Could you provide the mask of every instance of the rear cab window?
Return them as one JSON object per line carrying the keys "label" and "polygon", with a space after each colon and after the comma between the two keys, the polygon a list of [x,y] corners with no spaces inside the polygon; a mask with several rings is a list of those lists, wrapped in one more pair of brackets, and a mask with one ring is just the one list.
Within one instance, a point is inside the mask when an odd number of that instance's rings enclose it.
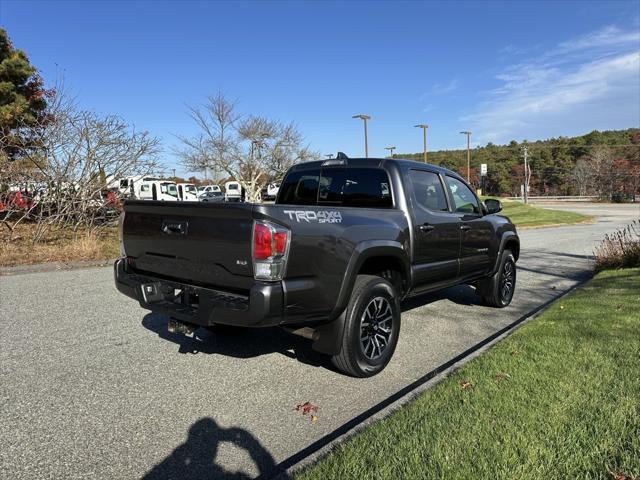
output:
{"label": "rear cab window", "polygon": [[278,204],[299,205],[316,205],[320,173],[320,169],[314,169],[312,170],[296,170],[292,171],[287,175],[282,183],[277,200]]}
{"label": "rear cab window", "polygon": [[390,182],[386,170],[375,168],[326,167],[328,168],[294,171],[288,174],[282,183],[277,202],[278,204],[358,207],[365,208],[391,208],[393,204]]}

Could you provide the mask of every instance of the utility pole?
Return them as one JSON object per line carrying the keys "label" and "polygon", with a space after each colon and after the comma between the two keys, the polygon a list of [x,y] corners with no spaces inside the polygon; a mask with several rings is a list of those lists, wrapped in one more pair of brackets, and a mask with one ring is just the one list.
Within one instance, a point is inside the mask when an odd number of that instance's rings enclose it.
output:
{"label": "utility pole", "polygon": [[423,129],[423,159],[424,163],[427,163],[427,131],[428,125],[426,124],[419,124],[414,126],[414,127]]}
{"label": "utility pole", "polygon": [[524,193],[523,191],[524,203],[527,204],[528,202],[528,190],[529,186],[528,163],[528,150],[527,146],[523,146],[522,148],[524,156]]}
{"label": "utility pole", "polygon": [[173,177],[175,180],[176,176],[176,170],[175,168],[171,170],[173,170]]}
{"label": "utility pole", "polygon": [[468,131],[461,131],[460,134],[465,134],[467,138],[467,183],[470,183],[470,136],[472,132]]}
{"label": "utility pole", "polygon": [[367,125],[367,121],[372,118],[368,115],[362,114],[357,114],[359,115],[355,115],[351,118],[358,118],[363,120],[364,124],[364,130],[365,150],[365,158],[368,158],[368,138]]}
{"label": "utility pole", "polygon": [[396,148],[395,146],[391,146],[389,147],[385,147],[385,150],[389,150],[390,151],[390,155],[389,158],[393,158],[393,152]]}

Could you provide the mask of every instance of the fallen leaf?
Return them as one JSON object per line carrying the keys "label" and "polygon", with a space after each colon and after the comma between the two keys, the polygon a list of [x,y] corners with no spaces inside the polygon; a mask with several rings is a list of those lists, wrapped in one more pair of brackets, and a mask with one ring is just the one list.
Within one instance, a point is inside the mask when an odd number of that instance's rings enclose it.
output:
{"label": "fallen leaf", "polygon": [[305,402],[305,403],[297,405],[294,410],[297,411],[301,411],[303,415],[304,416],[308,415],[311,412],[317,412],[319,407],[315,405],[310,402]]}
{"label": "fallen leaf", "polygon": [[311,422],[313,423],[317,422],[318,418],[317,416],[312,414],[311,417]]}
{"label": "fallen leaf", "polygon": [[560,305],[560,309],[563,310],[565,307],[562,305]]}
{"label": "fallen leaf", "polygon": [[473,386],[472,382],[464,380],[463,380],[459,382],[460,387],[463,389],[468,389],[473,387]]}
{"label": "fallen leaf", "polygon": [[617,306],[616,309],[617,310],[621,310],[623,309],[623,305],[621,304]]}
{"label": "fallen leaf", "polygon": [[495,375],[495,378],[498,383],[499,382],[505,379],[510,379],[511,377],[508,373],[504,372],[500,372]]}
{"label": "fallen leaf", "polygon": [[619,472],[615,472],[609,469],[608,468],[608,472],[612,480],[634,480],[632,476],[628,475],[625,473]]}
{"label": "fallen leaf", "polygon": [[519,354],[520,353],[516,350],[513,350],[511,353],[512,356],[515,356]]}

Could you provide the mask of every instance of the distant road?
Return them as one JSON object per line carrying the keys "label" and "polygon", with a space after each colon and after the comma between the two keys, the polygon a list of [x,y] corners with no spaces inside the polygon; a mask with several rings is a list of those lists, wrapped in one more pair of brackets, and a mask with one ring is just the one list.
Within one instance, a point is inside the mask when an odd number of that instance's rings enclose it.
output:
{"label": "distant road", "polygon": [[[147,313],[134,302],[116,292],[110,267],[0,277],[0,400],[0,477],[8,479],[59,478],[69,479],[190,478],[224,478],[237,471],[249,477],[274,471],[275,466],[288,458],[287,466],[326,448],[327,441],[347,432],[381,402],[397,407],[395,393],[514,321],[590,277],[592,250],[605,233],[613,231],[640,217],[640,205],[568,204],[542,206],[600,216],[593,224],[522,230],[522,255],[518,265],[518,283],[514,302],[509,308],[498,310],[480,306],[470,287],[458,287],[406,303],[398,349],[387,370],[372,379],[352,379],[330,369],[324,357],[311,351],[309,343],[277,329],[253,330],[235,337],[200,333],[198,340],[167,334],[164,319]],[[308,400],[319,406],[318,422],[312,423],[293,407]]]}

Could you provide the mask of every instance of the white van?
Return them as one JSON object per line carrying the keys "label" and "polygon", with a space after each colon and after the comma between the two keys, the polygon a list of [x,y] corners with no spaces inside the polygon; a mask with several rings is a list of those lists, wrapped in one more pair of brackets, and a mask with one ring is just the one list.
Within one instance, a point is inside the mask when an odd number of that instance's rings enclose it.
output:
{"label": "white van", "polygon": [[230,181],[225,183],[225,201],[230,202],[237,202],[242,201],[242,189],[240,183],[235,181]]}
{"label": "white van", "polygon": [[178,199],[182,201],[198,201],[198,194],[197,189],[195,185],[190,183],[178,183],[177,186]]}
{"label": "white van", "polygon": [[143,182],[140,186],[140,192],[138,198],[145,200],[176,201],[178,200],[177,187],[175,182],[157,180],[155,181]]}
{"label": "white van", "polygon": [[205,193],[214,192],[222,192],[220,186],[216,185],[205,185],[197,187],[198,195],[199,196],[200,196]]}
{"label": "white van", "polygon": [[124,198],[140,198],[140,188],[143,183],[161,180],[157,177],[151,176],[133,176],[131,177],[125,177],[118,180],[117,179],[108,184],[106,188],[117,188],[120,195]]}

